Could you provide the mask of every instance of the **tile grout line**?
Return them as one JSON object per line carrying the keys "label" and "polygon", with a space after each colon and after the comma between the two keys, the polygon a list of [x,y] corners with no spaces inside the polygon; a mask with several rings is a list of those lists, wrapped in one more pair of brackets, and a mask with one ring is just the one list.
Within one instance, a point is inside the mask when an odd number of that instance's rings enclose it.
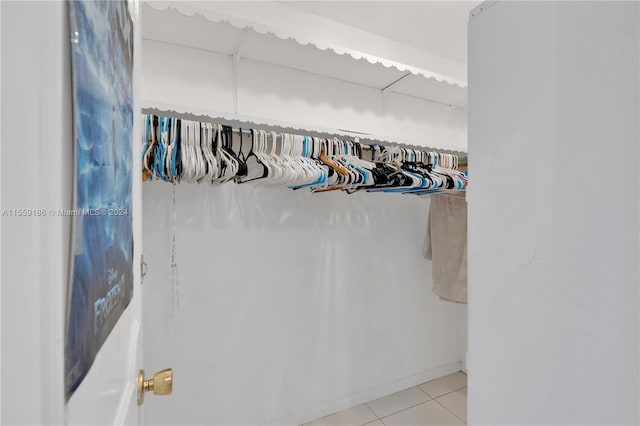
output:
{"label": "tile grout line", "polygon": [[[376,418],[376,420],[380,420],[379,416],[375,413],[375,411],[366,403],[362,404],[365,405],[369,410]],[[365,425],[376,421],[374,420],[372,421],[368,421],[370,422],[365,423]],[[370,400],[369,402],[371,402]],[[362,426],[364,426],[363,424]]]}
{"label": "tile grout line", "polygon": [[465,421],[458,416],[441,403],[439,401],[435,400],[434,401],[436,402],[448,412],[461,421],[465,425],[467,424],[466,421]]}
{"label": "tile grout line", "polygon": [[[417,387],[424,393],[428,396],[432,398],[431,395],[430,395],[420,387],[424,384],[420,385],[416,386]],[[423,383],[425,384],[427,383]]]}
{"label": "tile grout line", "polygon": [[421,402],[402,409],[391,413],[386,415],[383,417],[379,417],[379,420],[382,420],[383,418],[387,418],[391,416],[415,407],[431,401],[434,399],[430,399],[430,400],[423,401]]}
{"label": "tile grout line", "polygon": [[375,412],[368,404],[369,402],[373,402],[371,401],[368,402],[363,404],[376,416],[376,417],[379,421],[380,418]]}
{"label": "tile grout line", "polygon": [[424,401],[423,402],[416,404],[406,408],[393,413],[387,415],[382,418],[378,419],[386,425],[383,420],[391,416],[398,414],[402,412],[421,405],[425,404],[429,402],[434,401],[434,399],[430,400]]}
{"label": "tile grout line", "polygon": [[456,392],[465,388],[467,388],[466,384],[465,386],[458,388],[443,394],[436,397],[433,397],[425,391],[420,388],[422,391],[433,399],[441,398],[442,397],[450,394]]}
{"label": "tile grout line", "polygon": [[[435,401],[447,411],[457,418],[461,421],[462,421],[465,426],[467,424],[467,422],[458,416],[445,406],[437,399],[434,399],[434,401]],[[462,387],[461,389],[463,389]],[[451,393],[453,393],[452,391]]]}

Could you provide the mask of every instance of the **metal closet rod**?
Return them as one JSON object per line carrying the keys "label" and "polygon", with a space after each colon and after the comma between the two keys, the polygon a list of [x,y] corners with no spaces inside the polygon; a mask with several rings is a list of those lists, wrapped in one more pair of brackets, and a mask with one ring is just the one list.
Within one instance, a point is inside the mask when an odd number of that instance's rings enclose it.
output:
{"label": "metal closet rod", "polygon": [[321,132],[297,129],[290,127],[275,126],[244,122],[239,120],[218,118],[188,113],[169,112],[153,108],[142,108],[142,114],[151,114],[166,117],[170,117],[194,121],[205,122],[230,126],[233,132],[247,134],[251,134],[251,129],[262,130],[272,132],[294,134],[325,138],[337,138],[343,140],[356,140],[364,145],[396,146],[402,148],[420,151],[435,152],[446,154],[450,154],[458,156],[461,162],[466,162],[467,156],[465,152],[441,149],[395,142],[381,141],[369,138],[357,136],[333,134],[325,132]]}

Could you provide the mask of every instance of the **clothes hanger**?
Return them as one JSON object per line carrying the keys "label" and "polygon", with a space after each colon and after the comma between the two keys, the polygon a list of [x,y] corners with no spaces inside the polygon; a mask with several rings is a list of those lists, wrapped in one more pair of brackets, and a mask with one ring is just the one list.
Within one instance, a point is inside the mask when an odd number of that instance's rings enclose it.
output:
{"label": "clothes hanger", "polygon": [[403,172],[402,165],[403,153],[402,148],[395,146],[389,146],[379,145],[379,149],[374,150],[374,158],[378,170],[377,174],[379,182],[386,180],[384,183],[378,183],[366,191],[370,192],[402,192],[412,187],[414,188],[422,186],[423,182],[422,178]]}
{"label": "clothes hanger", "polygon": [[180,143],[181,147],[180,152],[180,161],[182,165],[183,172],[181,178],[184,182],[193,182],[191,177],[192,173],[191,157],[190,152],[191,150],[189,134],[189,128],[190,124],[189,120],[183,120],[180,130]]}
{"label": "clothes hanger", "polygon": [[311,142],[312,146],[309,156],[310,159],[319,171],[319,180],[312,185],[315,187],[326,187],[329,170],[329,167],[320,161],[318,157],[320,153],[321,145],[321,138],[315,137],[310,137]]}
{"label": "clothes hanger", "polygon": [[287,184],[289,187],[298,185],[306,182],[306,172],[298,160],[297,155],[298,141],[296,136],[291,134],[285,134],[285,144],[283,144],[283,150],[282,155],[286,157],[288,163],[294,171],[294,176]]}
{"label": "clothes hanger", "polygon": [[[276,140],[276,132],[267,132],[263,130],[259,130],[258,133],[259,152],[259,157],[267,169],[266,172],[266,176],[258,182],[261,186],[266,182],[273,181],[277,181],[282,177],[283,173],[282,169],[277,164],[277,162],[274,156]],[[269,144],[269,138],[271,138],[271,144]]]}
{"label": "clothes hanger", "polygon": [[266,176],[255,183],[261,186],[269,186],[281,180],[284,172],[278,164],[277,158],[275,157],[276,141],[277,136],[275,132],[268,132],[260,130],[262,131],[258,131],[258,139],[260,146],[260,156],[268,171]]}
{"label": "clothes hanger", "polygon": [[296,162],[291,156],[292,150],[293,138],[291,134],[286,134],[281,134],[282,140],[281,149],[279,157],[282,159],[282,164],[286,165],[287,179],[284,184],[288,186],[294,185],[299,182],[302,182],[301,173],[304,178],[304,173]]}
{"label": "clothes hanger", "polygon": [[314,138],[306,136],[302,136],[300,143],[300,149],[298,157],[305,168],[308,172],[307,182],[291,187],[293,189],[297,189],[309,187],[318,187],[323,185],[326,181],[326,174],[323,168],[320,167],[312,157],[314,148]]}
{"label": "clothes hanger", "polygon": [[300,135],[298,137],[297,158],[300,163],[306,172],[306,181],[301,185],[308,186],[321,183],[323,173],[322,171],[311,158],[311,154],[313,141],[311,137]]}
{"label": "clothes hanger", "polygon": [[245,145],[241,148],[245,161],[246,168],[247,168],[245,176],[238,177],[237,182],[240,183],[246,183],[265,178],[269,174],[269,170],[262,160],[260,151],[261,147],[261,142],[260,131],[253,129],[250,130],[251,144],[248,150]]}
{"label": "clothes hanger", "polygon": [[194,146],[196,169],[195,181],[200,183],[206,175],[206,164],[203,153],[202,142],[202,122],[194,122],[193,126]]}
{"label": "clothes hanger", "polygon": [[282,134],[278,134],[275,132],[271,132],[271,148],[269,152],[269,160],[274,168],[274,174],[268,178],[265,185],[273,187],[283,184],[289,180],[290,178],[291,171],[286,162],[284,157],[280,156],[284,142]]}
{"label": "clothes hanger", "polygon": [[281,159],[280,160],[276,154],[278,135],[273,131],[268,133],[264,131],[259,131],[258,137],[261,147],[261,157],[268,170],[267,176],[255,182],[257,185],[269,187],[274,187],[284,182],[285,171],[283,167],[280,163]]}
{"label": "clothes hanger", "polygon": [[301,160],[301,157],[303,149],[302,137],[299,135],[289,135],[290,139],[290,158],[294,164],[295,169],[296,167],[297,173],[296,180],[290,183],[289,188],[294,187],[305,184],[309,181],[310,174],[305,165]]}
{"label": "clothes hanger", "polygon": [[164,117],[158,117],[158,141],[154,155],[154,170],[156,177],[167,182],[165,166],[166,160],[166,145],[165,126],[168,120]]}
{"label": "clothes hanger", "polygon": [[353,150],[352,155],[353,160],[356,165],[365,176],[365,180],[362,186],[370,186],[375,183],[372,170],[375,168],[375,164],[371,162],[362,159],[362,146],[359,142],[355,142],[351,145]]}
{"label": "clothes hanger", "polygon": [[305,148],[305,137],[301,135],[294,135],[290,135],[291,145],[291,158],[295,163],[298,170],[298,179],[291,186],[305,185],[317,180],[316,172],[310,167],[309,163],[304,160],[303,155]]}
{"label": "clothes hanger", "polygon": [[[235,177],[235,181],[237,182],[241,179],[247,175],[248,169],[246,162],[248,151],[249,153],[250,148],[246,142],[245,144],[245,135],[242,128],[239,128],[235,135],[239,136],[235,139],[234,136],[233,129],[231,129],[232,134],[231,143],[231,148],[235,155],[238,161],[238,170]],[[240,143],[234,143],[237,139]],[[246,150],[248,146],[249,150]],[[245,149],[247,152],[245,154]]]}
{"label": "clothes hanger", "polygon": [[175,168],[173,160],[174,153],[176,148],[174,131],[176,119],[171,117],[166,117],[165,134],[166,141],[165,146],[165,156],[164,167],[166,180],[173,183],[177,181],[177,177],[175,174]]}
{"label": "clothes hanger", "polygon": [[175,118],[169,118],[167,121],[168,127],[166,136],[167,142],[165,164],[164,166],[166,171],[167,176],[167,180],[171,182],[176,182],[177,178],[175,164],[175,160],[174,156],[177,150],[176,138],[175,131],[177,119]]}
{"label": "clothes hanger", "polygon": [[143,142],[143,147],[141,151],[142,161],[142,178],[143,182],[148,180],[151,176],[147,167],[147,159],[146,157],[149,146],[151,144],[150,133],[150,116],[145,114],[144,122],[145,130]]}
{"label": "clothes hanger", "polygon": [[425,165],[423,160],[424,156],[424,152],[410,149],[408,156],[408,161],[404,161],[403,167],[406,171],[410,172],[417,176],[422,178],[423,182],[420,187],[421,189],[428,188],[433,188],[435,183],[431,175],[429,168]]}
{"label": "clothes hanger", "polygon": [[323,192],[344,189],[352,180],[350,171],[344,167],[337,159],[336,153],[337,145],[337,138],[331,139],[323,139],[322,148],[318,157],[321,162],[330,168],[333,173],[328,173],[327,180],[327,185],[322,188],[314,190],[313,192]]}
{"label": "clothes hanger", "polygon": [[211,180],[211,184],[215,186],[223,183],[224,178],[227,174],[227,170],[230,166],[227,160],[227,156],[226,152],[222,148],[222,126],[219,124],[212,124],[213,135],[212,136],[212,150],[214,154],[218,167],[217,173]]}
{"label": "clothes hanger", "polygon": [[311,185],[314,188],[326,188],[327,186],[330,167],[325,164],[318,158],[320,153],[322,140],[317,137],[311,137],[312,149],[309,157],[315,166],[319,171],[319,179]]}
{"label": "clothes hanger", "polygon": [[235,176],[239,168],[239,164],[232,151],[228,146],[231,136],[230,127],[218,125],[217,140],[217,146],[220,156],[220,160],[223,165],[221,169],[221,173],[218,179],[217,178],[215,184],[223,184],[233,179]]}
{"label": "clothes hanger", "polygon": [[154,144],[155,134],[154,123],[155,117],[152,115],[146,115],[146,131],[145,135],[146,143],[146,149],[143,153],[143,171],[146,172],[146,179],[145,178],[145,173],[143,173],[143,180],[148,180],[152,180],[154,176],[153,169],[153,160]]}
{"label": "clothes hanger", "polygon": [[217,161],[213,152],[213,142],[212,137],[213,131],[213,127],[211,123],[205,123],[201,127],[201,145],[203,157],[205,161],[206,169],[201,181],[204,182],[211,183],[213,179],[217,174],[218,170]]}
{"label": "clothes hanger", "polygon": [[191,182],[195,183],[199,181],[202,173],[200,160],[199,155],[199,146],[198,127],[199,123],[195,121],[190,121],[188,130],[189,140],[190,153],[191,165]]}

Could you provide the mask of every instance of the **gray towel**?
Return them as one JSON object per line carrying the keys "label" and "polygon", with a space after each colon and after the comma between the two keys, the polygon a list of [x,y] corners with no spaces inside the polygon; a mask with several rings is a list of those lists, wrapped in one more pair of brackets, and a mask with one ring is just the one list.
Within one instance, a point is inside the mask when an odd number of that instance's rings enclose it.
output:
{"label": "gray towel", "polygon": [[427,259],[432,261],[433,292],[442,298],[454,302],[467,303],[467,206],[464,193],[452,193],[431,195],[430,207],[423,251],[423,256]]}

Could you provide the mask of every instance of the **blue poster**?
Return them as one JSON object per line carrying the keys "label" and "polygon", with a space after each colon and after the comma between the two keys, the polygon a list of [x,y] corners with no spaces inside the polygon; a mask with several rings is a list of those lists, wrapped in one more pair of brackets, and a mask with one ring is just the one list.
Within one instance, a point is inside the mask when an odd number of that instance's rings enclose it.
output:
{"label": "blue poster", "polygon": [[132,181],[133,92],[132,88],[133,44],[133,24],[126,1],[70,1],[69,6],[73,91],[74,149],[74,191],[72,217],[71,264],[66,313],[65,368],[65,395],[68,400],[88,373],[98,352],[132,298],[133,286],[133,241],[131,207]]}

